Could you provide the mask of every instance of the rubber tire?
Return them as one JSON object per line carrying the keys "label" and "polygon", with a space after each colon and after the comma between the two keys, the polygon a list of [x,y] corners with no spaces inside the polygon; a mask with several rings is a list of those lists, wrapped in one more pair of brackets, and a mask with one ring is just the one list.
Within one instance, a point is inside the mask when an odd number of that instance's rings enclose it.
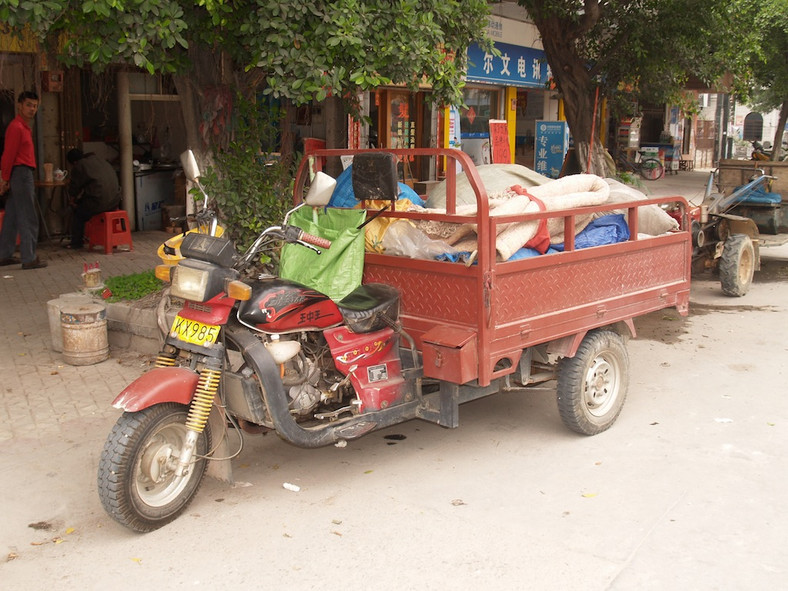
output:
{"label": "rubber tire", "polygon": [[652,158],[646,158],[639,164],[639,171],[642,177],[646,180],[657,180],[664,176],[664,167],[658,159]]}
{"label": "rubber tire", "polygon": [[[103,506],[109,515],[119,523],[137,532],[151,532],[174,520],[187,508],[201,485],[207,465],[206,459],[198,459],[184,481],[177,484],[174,491],[166,492],[161,504],[150,504],[143,497],[150,492],[143,490],[140,464],[144,453],[155,441],[157,434],[165,433],[176,437],[185,436],[188,407],[174,403],[157,404],[136,413],[124,413],[118,420],[108,437],[102,452],[98,470],[98,493]],[[198,439],[195,453],[203,457],[211,448],[211,437],[210,428],[208,424]],[[174,445],[174,456],[179,454],[180,448]],[[171,485],[174,479],[167,479]]]}
{"label": "rubber tire", "polygon": [[718,265],[722,290],[724,294],[733,297],[741,297],[747,293],[751,285],[755,268],[755,251],[750,237],[744,234],[733,234],[726,239]]}
{"label": "rubber tire", "polygon": [[594,435],[609,429],[620,414],[626,398],[629,382],[629,358],[624,339],[614,331],[601,329],[589,332],[582,341],[574,357],[565,357],[560,360],[558,366],[557,393],[558,410],[563,423],[571,430],[584,435]]}

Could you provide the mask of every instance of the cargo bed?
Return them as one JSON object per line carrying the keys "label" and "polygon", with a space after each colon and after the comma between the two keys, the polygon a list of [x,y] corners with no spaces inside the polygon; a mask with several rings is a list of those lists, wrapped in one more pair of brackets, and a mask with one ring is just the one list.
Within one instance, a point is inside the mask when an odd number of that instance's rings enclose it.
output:
{"label": "cargo bed", "polygon": [[[384,216],[476,225],[478,236],[478,255],[473,265],[366,253],[363,283],[379,282],[394,286],[401,292],[401,320],[405,330],[414,338],[423,358],[424,376],[456,384],[489,385],[493,380],[516,372],[524,354],[533,346],[548,343],[547,350],[560,356],[573,356],[588,330],[611,325],[621,332],[622,322],[634,334],[633,317],[674,306],[682,316],[689,312],[691,241],[687,216],[687,202],[680,196],[502,217],[491,217],[487,193],[470,158],[459,150],[413,149],[409,150],[383,150],[402,158],[427,157],[447,159],[446,214],[387,211]],[[496,261],[495,238],[500,224],[559,217],[564,220],[565,251],[506,262]],[[591,213],[627,209],[627,220],[631,236],[628,241],[576,250],[574,246],[576,217]],[[638,207],[663,203],[678,203],[682,212],[680,230],[657,236],[638,236]],[[477,212],[472,216],[456,215],[456,185],[458,176],[465,174],[476,196]],[[318,169],[328,158],[359,153],[346,150],[321,150],[314,153]],[[305,174],[302,166],[295,190],[303,186]],[[463,169],[456,173],[455,160]]]}

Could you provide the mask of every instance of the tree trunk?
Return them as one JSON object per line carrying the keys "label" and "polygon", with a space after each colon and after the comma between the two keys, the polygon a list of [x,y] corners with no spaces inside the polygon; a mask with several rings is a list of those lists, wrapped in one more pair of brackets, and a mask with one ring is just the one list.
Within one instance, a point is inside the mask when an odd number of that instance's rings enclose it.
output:
{"label": "tree trunk", "polygon": [[788,97],[783,103],[780,113],[779,119],[776,132],[774,138],[772,152],[772,160],[777,161],[779,160],[783,151],[782,148],[782,143],[784,135],[784,131],[788,117]]}
{"label": "tree trunk", "polygon": [[282,99],[282,108],[284,115],[281,120],[280,161],[282,164],[283,174],[289,173],[294,165],[295,149],[295,135],[293,131],[295,127],[297,110],[293,103],[287,99]]}
{"label": "tree trunk", "polygon": [[[322,103],[324,115],[326,123],[326,148],[339,148],[347,146],[347,115],[342,100],[336,96],[330,96]],[[340,158],[328,158],[325,172],[335,177],[339,176],[343,170]]]}
{"label": "tree trunk", "polygon": [[[183,76],[175,75],[173,79],[180,101],[188,148],[193,151],[201,168],[212,164],[212,150],[217,147],[226,146],[229,140],[228,129],[222,129],[220,134],[206,133],[206,114],[214,114],[218,112],[216,105],[220,94],[219,89],[228,88],[231,80],[226,73],[232,69],[226,56],[209,51],[193,44],[189,50],[189,57],[193,65],[190,74]],[[209,97],[206,89],[211,89],[212,93]]]}
{"label": "tree trunk", "polygon": [[585,62],[575,52],[573,39],[566,34],[562,21],[552,17],[535,17],[534,21],[540,33],[547,60],[558,88],[563,97],[566,117],[572,136],[579,165],[582,171],[607,177],[607,166],[604,154],[604,148],[598,138],[598,124],[592,138],[592,128],[598,106],[594,101],[596,87]]}
{"label": "tree trunk", "polygon": [[190,78],[182,76],[173,76],[174,83],[179,97],[182,115],[186,134],[186,139],[187,147],[195,152],[201,154],[204,148],[198,132],[200,116],[199,105],[199,101],[197,97],[198,91],[194,87]]}

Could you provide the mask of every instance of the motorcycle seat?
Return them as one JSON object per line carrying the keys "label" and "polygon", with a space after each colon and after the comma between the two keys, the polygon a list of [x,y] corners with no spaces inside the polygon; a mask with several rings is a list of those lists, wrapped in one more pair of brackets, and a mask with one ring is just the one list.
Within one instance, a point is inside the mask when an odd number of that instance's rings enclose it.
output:
{"label": "motorcycle seat", "polygon": [[337,303],[339,309],[349,329],[355,333],[367,333],[380,330],[397,322],[399,313],[399,292],[388,284],[372,283],[359,286]]}

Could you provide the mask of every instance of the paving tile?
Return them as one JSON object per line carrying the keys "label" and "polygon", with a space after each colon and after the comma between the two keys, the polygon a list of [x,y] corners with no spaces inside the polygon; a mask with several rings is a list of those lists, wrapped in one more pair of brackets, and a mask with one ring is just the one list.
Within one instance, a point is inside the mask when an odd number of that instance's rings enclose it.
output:
{"label": "paving tile", "polygon": [[67,435],[77,418],[113,416],[119,411],[109,406],[119,391],[148,368],[143,356],[134,351],[111,348],[109,360],[94,365],[74,366],[66,364],[61,353],[52,350],[48,302],[64,294],[77,292],[82,286],[81,274],[85,264],[98,262],[104,277],[141,272],[152,268],[160,262],[155,249],[171,235],[161,232],[137,232],[133,234],[134,251],[105,255],[98,252],[73,252],[61,248],[57,239],[39,245],[38,254],[49,263],[47,268],[30,272],[13,267],[0,270],[0,357],[0,442],[18,438],[42,438]]}

